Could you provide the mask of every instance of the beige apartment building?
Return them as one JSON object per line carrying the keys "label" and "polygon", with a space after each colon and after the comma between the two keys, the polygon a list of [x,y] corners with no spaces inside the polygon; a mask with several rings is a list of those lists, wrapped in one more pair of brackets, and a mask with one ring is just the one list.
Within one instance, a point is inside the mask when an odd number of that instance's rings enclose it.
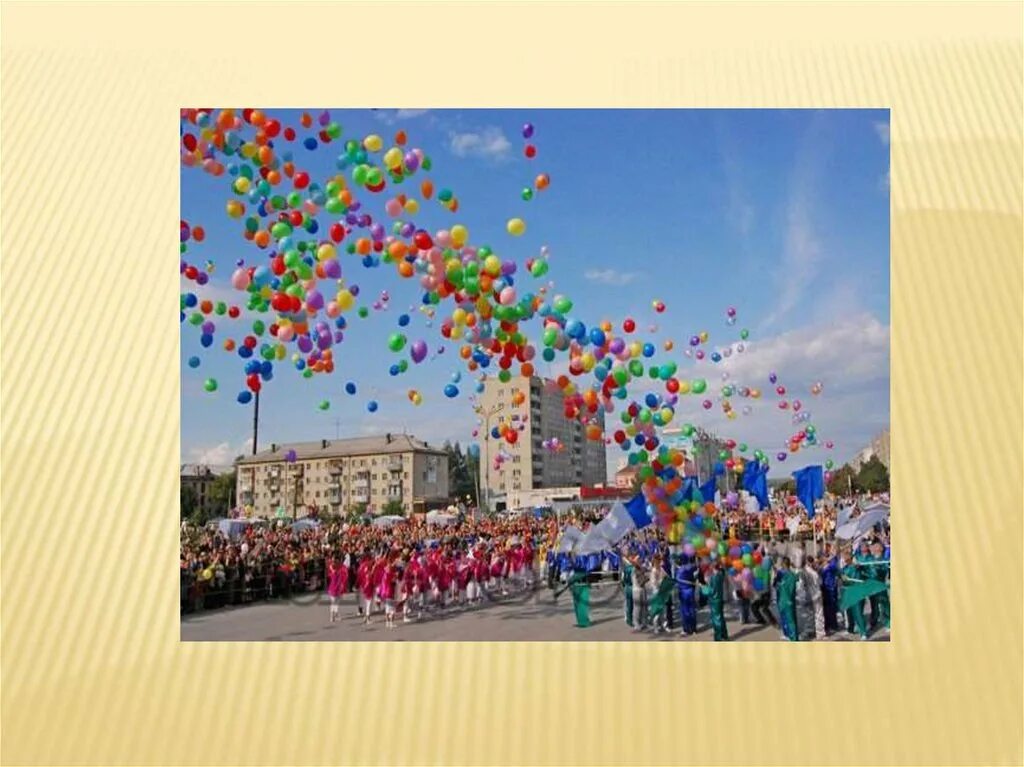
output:
{"label": "beige apartment building", "polygon": [[[328,513],[345,513],[359,504],[367,504],[368,513],[381,514],[389,501],[399,501],[405,514],[426,511],[446,504],[449,498],[447,453],[406,434],[385,434],[379,436],[272,445],[267,449],[237,461],[237,496],[241,505],[253,505],[255,516],[273,516],[281,507],[288,516],[305,516],[312,507]],[[295,451],[295,461],[288,461],[289,451]]]}
{"label": "beige apartment building", "polygon": [[[489,377],[479,398],[481,461],[485,469],[481,492],[493,508],[520,508],[532,489],[590,486],[606,483],[605,441],[585,439],[583,423],[565,418],[562,394],[553,380],[537,377],[515,376],[506,383]],[[503,423],[520,430],[516,444],[510,444],[503,438],[494,439],[489,432]],[[560,451],[545,450],[544,442],[556,437],[565,447]],[[496,455],[505,456],[500,467],[495,468],[494,461]],[[594,416],[603,429],[604,413],[600,412]]]}

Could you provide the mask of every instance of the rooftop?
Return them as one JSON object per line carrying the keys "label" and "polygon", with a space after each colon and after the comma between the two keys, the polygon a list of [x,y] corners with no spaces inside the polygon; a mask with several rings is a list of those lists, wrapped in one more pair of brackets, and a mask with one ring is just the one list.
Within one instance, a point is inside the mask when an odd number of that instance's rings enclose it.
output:
{"label": "rooftop", "polygon": [[434,447],[410,435],[389,433],[382,435],[364,437],[292,443],[272,444],[270,449],[259,451],[254,455],[246,456],[238,461],[239,465],[285,461],[286,452],[294,450],[298,461],[325,459],[352,456],[407,453],[405,452],[417,452],[438,455],[446,455],[444,450]]}
{"label": "rooftop", "polygon": [[199,478],[216,476],[228,473],[233,470],[233,466],[199,464],[193,463],[181,464],[180,471],[181,476]]}

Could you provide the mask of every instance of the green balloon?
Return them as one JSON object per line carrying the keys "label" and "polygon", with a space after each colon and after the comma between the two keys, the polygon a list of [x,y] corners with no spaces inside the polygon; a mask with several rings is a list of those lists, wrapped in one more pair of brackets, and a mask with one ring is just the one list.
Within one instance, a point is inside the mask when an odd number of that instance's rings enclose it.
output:
{"label": "green balloon", "polygon": [[695,394],[701,394],[705,392],[707,387],[706,379],[694,379],[691,383],[691,391]]}
{"label": "green balloon", "polygon": [[398,352],[402,350],[406,344],[407,340],[406,336],[400,333],[393,333],[388,340],[388,348],[394,352]]}
{"label": "green balloon", "polygon": [[329,400],[322,400],[318,406],[321,411],[325,411],[329,409],[330,405]]}
{"label": "green balloon", "polygon": [[211,378],[207,378],[204,382],[204,387],[205,391],[209,392],[213,392],[217,390],[218,386],[216,379]]}
{"label": "green balloon", "polygon": [[741,339],[746,340],[749,336],[749,330],[745,329],[741,329],[740,335]]}

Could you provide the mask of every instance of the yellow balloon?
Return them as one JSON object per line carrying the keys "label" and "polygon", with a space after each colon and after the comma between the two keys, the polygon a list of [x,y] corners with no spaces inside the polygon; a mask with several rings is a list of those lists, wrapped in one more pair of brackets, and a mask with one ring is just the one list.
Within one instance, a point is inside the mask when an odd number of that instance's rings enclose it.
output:
{"label": "yellow balloon", "polygon": [[630,356],[635,358],[640,356],[642,353],[642,345],[638,342],[631,342],[629,348]]}
{"label": "yellow balloon", "polygon": [[690,391],[690,385],[689,381],[685,380],[679,380],[679,388],[678,392],[681,394],[688,394]]}
{"label": "yellow balloon", "polygon": [[351,292],[347,289],[340,289],[336,296],[336,303],[341,311],[347,311],[353,307],[355,299]]}
{"label": "yellow balloon", "polygon": [[248,192],[250,188],[250,183],[249,179],[243,176],[240,176],[234,181],[233,186],[234,191],[239,194],[244,194]]}
{"label": "yellow balloon", "polygon": [[417,200],[413,199],[408,199],[405,204],[404,207],[405,212],[410,215],[416,215],[419,211],[419,204]]}
{"label": "yellow balloon", "polygon": [[464,226],[460,224],[456,224],[451,228],[450,233],[452,243],[457,247],[461,247],[468,241],[469,235],[468,229]]}
{"label": "yellow balloon", "polygon": [[709,335],[707,331],[702,331],[699,335],[699,336],[701,343],[705,343],[708,341]]}
{"label": "yellow balloon", "polygon": [[508,233],[514,236],[520,236],[526,232],[526,224],[521,218],[512,218],[507,223],[507,229]]}
{"label": "yellow balloon", "polygon": [[461,326],[465,324],[466,318],[466,313],[464,309],[460,308],[456,308],[452,313],[452,317],[453,323],[457,326]]}
{"label": "yellow balloon", "polygon": [[364,139],[364,148],[370,152],[378,152],[382,149],[383,143],[382,139],[379,135],[371,134]]}
{"label": "yellow balloon", "polygon": [[491,253],[484,261],[484,271],[491,276],[498,276],[501,271],[501,261],[499,257]]}
{"label": "yellow balloon", "polygon": [[383,159],[386,166],[390,169],[394,169],[399,167],[403,160],[402,152],[396,147],[391,147],[385,154]]}
{"label": "yellow balloon", "polygon": [[323,261],[337,257],[336,256],[336,249],[331,243],[322,243],[317,250],[317,258],[319,261]]}
{"label": "yellow balloon", "polygon": [[588,372],[592,371],[596,363],[594,356],[589,352],[585,352],[581,358],[581,363],[584,371]]}

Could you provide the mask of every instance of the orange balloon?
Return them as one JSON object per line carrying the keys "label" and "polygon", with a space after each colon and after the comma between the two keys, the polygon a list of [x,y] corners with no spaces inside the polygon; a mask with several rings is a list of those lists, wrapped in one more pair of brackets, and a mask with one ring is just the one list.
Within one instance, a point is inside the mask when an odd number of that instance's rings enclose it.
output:
{"label": "orange balloon", "polygon": [[356,252],[361,255],[366,255],[370,253],[372,246],[370,239],[366,238],[359,238],[356,243]]}
{"label": "orange balloon", "polygon": [[270,241],[270,233],[266,230],[260,230],[254,234],[254,243],[261,248],[267,247]]}
{"label": "orange balloon", "polygon": [[531,377],[534,373],[534,366],[529,362],[524,362],[520,367],[520,371],[522,376],[527,377]]}
{"label": "orange balloon", "polygon": [[399,130],[395,135],[395,143],[400,146],[404,146],[406,144],[407,138],[406,134],[404,130]]}
{"label": "orange balloon", "polygon": [[432,182],[428,178],[420,184],[421,196],[425,199],[430,199],[433,194],[433,186]]}
{"label": "orange balloon", "polygon": [[399,274],[404,278],[408,278],[414,276],[414,268],[412,264],[404,260],[399,262],[398,267]]}

